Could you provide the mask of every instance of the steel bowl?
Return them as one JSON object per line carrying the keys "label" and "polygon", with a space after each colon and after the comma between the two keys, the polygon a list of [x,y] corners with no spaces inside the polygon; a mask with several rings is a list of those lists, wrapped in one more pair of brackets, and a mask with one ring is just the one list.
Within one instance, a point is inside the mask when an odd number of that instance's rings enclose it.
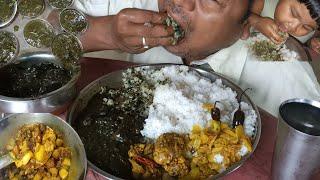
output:
{"label": "steel bowl", "polygon": [[[77,119],[82,110],[86,107],[88,103],[93,96],[101,91],[101,86],[107,86],[111,88],[116,88],[122,86],[122,73],[127,70],[119,70],[121,71],[116,71],[106,75],[96,80],[87,86],[82,90],[68,113],[67,118],[68,123],[72,125],[71,126],[77,123]],[[261,130],[261,119],[257,108],[247,95],[244,95],[241,99],[251,105],[255,111],[257,115],[257,122],[255,134],[253,138],[254,139],[253,144],[253,151],[249,154],[245,156],[238,162],[229,167],[227,170],[217,175],[210,177],[210,179],[216,179],[224,176],[234,171],[238,168],[252,155],[258,144],[260,138]],[[217,79],[221,79],[223,84],[229,87],[233,90],[239,95],[243,92],[240,88],[229,80],[225,78],[219,74],[214,72],[208,71],[195,67],[188,67],[192,70],[197,71],[200,75],[213,81]],[[94,164],[88,159],[88,163],[91,168],[96,172],[102,176],[108,179],[113,179],[117,180],[121,178],[115,176],[101,169]],[[168,64],[160,64],[156,65],[151,65],[145,66],[153,69],[159,69],[166,66],[173,66]],[[173,65],[176,66],[183,66],[181,65]],[[133,67],[139,67],[138,65]]]}
{"label": "steel bowl", "polygon": [[14,5],[14,11],[10,18],[6,21],[3,21],[5,22],[0,21],[0,28],[2,28],[8,25],[15,19],[17,13],[18,7],[18,5],[17,0]]}
{"label": "steel bowl", "polygon": [[[77,94],[76,83],[80,75],[80,70],[77,68],[75,68],[72,73],[72,77],[70,81],[66,84],[60,88],[54,91],[40,96],[35,98],[21,98],[7,97],[0,94],[0,112],[7,113],[44,113],[55,112],[64,108],[74,99]],[[44,62],[50,62],[61,66],[61,62],[54,57],[51,53],[45,52],[33,52],[20,55],[14,62],[24,61],[28,61],[34,64]]]}
{"label": "steel bowl", "polygon": [[[70,147],[72,155],[71,160],[71,165],[69,175],[69,179],[85,179],[86,175],[87,165],[87,161],[84,146],[80,138],[77,133],[73,130],[71,126],[63,120],[58,117],[51,114],[44,114],[46,113],[38,114],[34,114],[30,113],[28,114],[16,114],[10,115],[5,118],[0,120],[0,150],[5,150],[5,147],[11,137],[14,137],[20,128],[24,125],[28,125],[32,124],[41,123],[48,126],[54,130],[62,134],[64,142],[65,142],[66,146]],[[3,170],[0,170],[0,180],[4,175]]]}

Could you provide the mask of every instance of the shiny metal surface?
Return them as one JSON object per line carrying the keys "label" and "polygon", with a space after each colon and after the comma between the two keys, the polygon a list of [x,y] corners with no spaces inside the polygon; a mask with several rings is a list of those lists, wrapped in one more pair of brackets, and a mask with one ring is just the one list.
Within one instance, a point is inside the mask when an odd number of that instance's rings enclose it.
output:
{"label": "shiny metal surface", "polygon": [[[72,125],[77,122],[78,115],[87,105],[89,101],[96,93],[100,92],[100,86],[107,86],[113,88],[118,87],[122,85],[122,72],[126,70],[121,70],[119,71],[113,72],[102,77],[93,82],[87,86],[82,90],[68,113],[67,118],[68,123]],[[257,114],[257,126],[254,138],[253,147],[253,152],[244,157],[241,161],[234,164],[225,171],[224,172],[210,178],[210,179],[214,179],[222,177],[232,172],[241,166],[252,154],[256,148],[258,144],[260,138],[261,130],[261,120],[258,109],[252,102],[247,95],[244,95],[242,99],[253,107]],[[236,91],[238,95],[243,91],[236,85],[222,76],[218,74],[213,72],[209,72],[199,68],[194,67],[190,67],[190,70],[194,70],[200,73],[204,77],[208,78],[213,81],[217,79],[222,79],[223,84],[227,86]],[[121,179],[116,177],[109,173],[102,170],[88,160],[90,167],[96,172],[102,176],[108,179]],[[172,66],[167,64],[162,64],[158,65],[151,65],[148,67],[155,69],[159,69],[166,66]]]}
{"label": "shiny metal surface", "polygon": [[[5,118],[0,120],[0,150],[5,150],[5,147],[11,137],[14,137],[20,127],[27,124],[42,123],[50,127],[54,130],[62,134],[64,138],[64,141],[69,148],[70,146],[72,154],[71,163],[69,178],[70,180],[79,179],[85,179],[86,172],[87,168],[87,161],[84,147],[82,142],[80,138],[77,133],[73,130],[71,126],[63,120],[51,114],[33,114],[17,114],[11,115]],[[0,179],[2,179],[4,171],[0,171]]]}
{"label": "shiny metal surface", "polygon": [[14,12],[8,20],[3,22],[1,20],[0,23],[0,28],[4,27],[8,25],[13,21],[16,16],[18,8],[18,4],[17,1],[15,1]]}
{"label": "shiny metal surface", "polygon": [[[18,98],[8,97],[0,95],[0,112],[5,113],[41,113],[54,112],[68,105],[75,97],[77,93],[76,88],[76,82],[80,74],[80,70],[76,68],[72,74],[72,78],[67,84],[60,88],[54,91],[36,98]],[[61,63],[51,54],[47,52],[34,52],[32,53],[27,53],[21,56],[14,61],[28,61],[31,63],[40,63],[44,61],[51,62],[57,64]]]}
{"label": "shiny metal surface", "polygon": [[320,102],[303,99],[293,99],[285,102],[280,106],[279,113],[279,119],[277,137],[272,166],[272,179],[277,180],[284,180],[288,179],[293,180],[308,180],[320,167]]}

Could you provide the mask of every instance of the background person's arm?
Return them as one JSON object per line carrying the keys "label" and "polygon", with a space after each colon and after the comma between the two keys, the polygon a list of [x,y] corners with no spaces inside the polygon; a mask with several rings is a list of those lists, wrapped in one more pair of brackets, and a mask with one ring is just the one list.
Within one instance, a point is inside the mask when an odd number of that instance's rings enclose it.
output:
{"label": "background person's arm", "polygon": [[147,50],[143,45],[142,38],[144,37],[146,41],[146,45],[150,48],[158,46],[167,46],[172,44],[173,40],[173,29],[168,27],[163,23],[167,16],[168,15],[146,10],[136,9],[124,9],[114,16],[96,17],[89,17],[89,28],[85,34],[81,36],[81,41],[83,45],[85,51],[90,52],[90,51],[107,50],[121,50],[130,53],[141,53]]}

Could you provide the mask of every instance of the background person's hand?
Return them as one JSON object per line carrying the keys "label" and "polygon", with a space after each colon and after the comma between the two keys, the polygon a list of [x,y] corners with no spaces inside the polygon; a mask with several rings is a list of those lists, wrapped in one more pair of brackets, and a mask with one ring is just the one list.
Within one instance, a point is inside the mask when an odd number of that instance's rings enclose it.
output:
{"label": "background person's hand", "polygon": [[319,37],[315,37],[313,38],[312,38],[310,43],[311,49],[312,49],[316,52],[320,54],[320,38]]}
{"label": "background person's hand", "polygon": [[285,41],[279,34],[280,31],[277,25],[274,21],[273,19],[265,17],[260,17],[258,21],[257,20],[255,24],[252,24],[253,27],[260,32],[270,39],[270,40],[276,44],[280,44]]}
{"label": "background person's hand", "polygon": [[[168,27],[163,23],[167,16],[166,14],[150,11],[138,9],[124,9],[115,16],[113,18],[111,26],[111,33],[110,35],[114,44],[121,50],[130,53],[141,53],[153,47],[160,46],[167,46],[172,44],[173,40],[173,29]],[[143,42],[143,38],[145,38],[145,47]]]}

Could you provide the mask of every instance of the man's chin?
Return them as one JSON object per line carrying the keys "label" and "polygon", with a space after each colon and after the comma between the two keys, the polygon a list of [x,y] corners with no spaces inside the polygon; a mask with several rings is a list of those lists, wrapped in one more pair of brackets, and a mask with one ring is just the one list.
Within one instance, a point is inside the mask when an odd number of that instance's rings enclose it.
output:
{"label": "man's chin", "polygon": [[185,58],[185,53],[183,53],[180,49],[178,45],[174,45],[176,46],[165,46],[164,48],[171,53],[177,56],[179,56],[183,58],[184,56]]}

